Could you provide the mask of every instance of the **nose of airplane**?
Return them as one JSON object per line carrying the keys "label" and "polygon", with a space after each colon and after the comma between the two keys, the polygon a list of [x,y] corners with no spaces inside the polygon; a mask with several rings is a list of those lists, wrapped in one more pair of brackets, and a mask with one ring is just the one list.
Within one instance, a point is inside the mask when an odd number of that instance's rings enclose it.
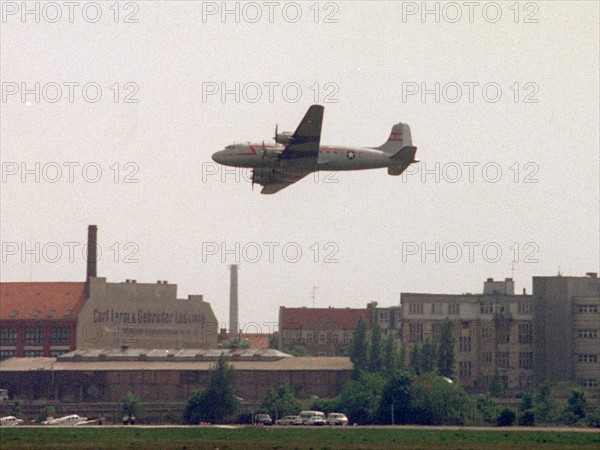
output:
{"label": "nose of airplane", "polygon": [[222,150],[214,153],[212,156],[213,161],[217,162],[215,163],[223,164],[223,162],[224,150]]}

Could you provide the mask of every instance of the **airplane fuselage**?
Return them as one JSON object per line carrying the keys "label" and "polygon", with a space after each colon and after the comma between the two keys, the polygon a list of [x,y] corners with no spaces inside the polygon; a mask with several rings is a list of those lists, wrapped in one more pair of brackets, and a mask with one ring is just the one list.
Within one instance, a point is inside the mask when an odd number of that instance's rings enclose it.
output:
{"label": "airplane fuselage", "polygon": [[[373,148],[363,147],[320,146],[315,170],[321,170],[342,171],[384,168],[394,164],[390,157],[390,154]],[[277,154],[283,151],[285,146],[281,145],[244,143],[231,145],[213,155],[213,160],[223,165],[252,168],[269,167],[277,164]]]}

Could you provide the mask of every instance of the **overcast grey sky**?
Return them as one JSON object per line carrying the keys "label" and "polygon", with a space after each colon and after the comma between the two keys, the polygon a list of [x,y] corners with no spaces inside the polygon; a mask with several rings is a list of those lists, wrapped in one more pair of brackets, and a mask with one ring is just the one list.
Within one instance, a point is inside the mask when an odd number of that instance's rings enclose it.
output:
{"label": "overcast grey sky", "polygon": [[[531,276],[563,274],[580,276],[599,269],[599,3],[569,2],[483,2],[471,8],[463,3],[428,2],[429,13],[423,14],[421,2],[228,3],[225,16],[221,2],[85,2],[71,8],[63,2],[30,2],[24,14],[21,2],[3,2],[1,27],[2,281],[77,281],[85,278],[85,262],[81,255],[89,223],[98,225],[102,253],[97,272],[114,283],[131,277],[145,283],[164,279],[179,285],[179,297],[203,293],[221,322],[228,321],[229,264],[240,261],[240,322],[276,322],[279,306],[312,306],[312,286],[316,286],[315,306],[362,307],[372,300],[386,306],[399,303],[399,292],[480,293],[485,278],[515,277],[517,289],[531,289]],[[235,141],[271,142],[274,128],[292,131],[313,102],[325,105],[321,144],[375,146],[384,143],[394,122],[409,123],[420,162],[403,177],[389,177],[385,170],[321,174],[307,178],[271,197],[252,192],[247,173],[227,173],[211,161],[210,154]]]}

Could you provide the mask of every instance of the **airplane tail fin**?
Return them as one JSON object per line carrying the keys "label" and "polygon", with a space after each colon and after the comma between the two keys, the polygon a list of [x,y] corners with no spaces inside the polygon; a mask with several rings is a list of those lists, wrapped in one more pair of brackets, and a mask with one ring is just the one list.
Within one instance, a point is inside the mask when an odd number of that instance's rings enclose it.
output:
{"label": "airplane tail fin", "polygon": [[377,149],[393,155],[397,153],[405,147],[412,146],[411,130],[408,124],[399,123],[393,126],[389,137],[387,141],[382,145],[375,148]]}

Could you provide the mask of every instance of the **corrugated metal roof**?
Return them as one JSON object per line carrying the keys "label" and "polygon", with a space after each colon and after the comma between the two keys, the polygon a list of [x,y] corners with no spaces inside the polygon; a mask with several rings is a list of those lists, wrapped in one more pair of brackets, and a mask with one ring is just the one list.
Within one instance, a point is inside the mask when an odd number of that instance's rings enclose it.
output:
{"label": "corrugated metal roof", "polygon": [[[0,362],[0,371],[4,372],[25,371],[125,371],[152,370],[209,370],[214,367],[215,361],[174,360],[152,361],[59,361],[55,358],[11,358]],[[233,360],[229,362],[235,370],[240,371],[258,370],[265,371],[352,371],[352,364],[348,357],[289,357],[276,360],[250,361],[239,361]]]}
{"label": "corrugated metal roof", "polygon": [[13,320],[20,319],[53,320],[65,318],[76,318],[84,301],[85,283],[81,282],[1,282],[0,287],[0,319],[9,319]]}

